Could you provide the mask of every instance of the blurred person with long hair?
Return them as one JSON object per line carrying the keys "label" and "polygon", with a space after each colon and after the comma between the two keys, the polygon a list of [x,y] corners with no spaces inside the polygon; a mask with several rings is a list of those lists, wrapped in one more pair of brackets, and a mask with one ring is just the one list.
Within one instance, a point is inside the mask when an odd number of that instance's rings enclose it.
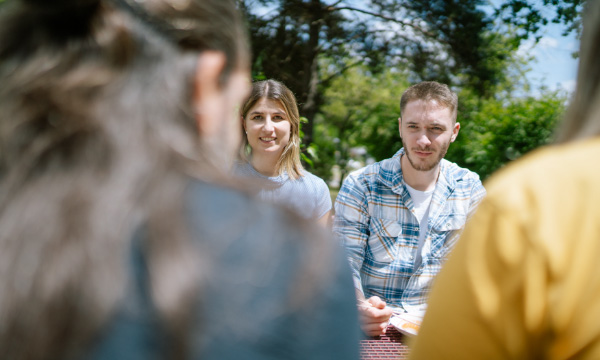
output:
{"label": "blurred person with long hair", "polygon": [[357,358],[358,338],[351,280],[345,259],[319,230],[274,207],[261,205],[234,188],[225,176],[239,146],[238,107],[248,94],[249,80],[247,38],[233,0],[64,0],[49,2],[41,0],[8,0],[0,8],[0,270],[0,351],[2,359],[156,359],[160,358],[251,359],[304,359]]}
{"label": "blurred person with long hair", "polygon": [[329,223],[332,202],[327,184],[320,178],[305,170],[300,162],[300,117],[295,96],[283,83],[271,79],[253,82],[250,96],[241,108],[242,126],[244,133],[241,152],[241,160],[236,168],[236,173],[242,177],[250,180],[258,189],[257,196],[262,200],[290,208],[304,218],[314,220],[324,225]]}
{"label": "blurred person with long hair", "polygon": [[597,164],[600,157],[600,38],[600,1],[589,1],[585,4],[577,83],[571,103],[557,135],[557,143],[532,152],[493,175],[486,184],[488,194],[479,207],[433,286],[427,313],[412,350],[411,359],[600,359],[600,268],[597,263],[600,256],[600,168]]}

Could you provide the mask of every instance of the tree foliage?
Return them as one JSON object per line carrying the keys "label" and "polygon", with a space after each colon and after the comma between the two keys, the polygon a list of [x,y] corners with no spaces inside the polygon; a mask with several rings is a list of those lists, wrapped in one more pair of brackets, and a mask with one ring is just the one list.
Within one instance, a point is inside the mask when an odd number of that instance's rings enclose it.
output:
{"label": "tree foliage", "polygon": [[330,171],[333,164],[338,165],[342,172],[342,178],[350,167],[348,163],[351,159],[351,151],[358,147],[364,146],[370,155],[379,158],[399,149],[400,145],[398,135],[397,120],[399,112],[399,98],[402,90],[409,86],[406,73],[394,68],[385,70],[375,74],[371,72],[367,66],[357,66],[347,71],[343,77],[338,77],[334,79],[324,93],[325,102],[316,121],[315,144],[318,148],[319,160],[315,162],[314,171],[322,177],[330,178]]}
{"label": "tree foliage", "polygon": [[[526,38],[531,34],[535,35],[537,40],[539,40],[539,33],[542,26],[546,25],[550,22],[565,25],[563,36],[573,32],[579,36],[581,32],[581,16],[586,0],[540,0],[536,1],[520,0],[505,0],[496,10],[495,14],[503,19],[506,23],[510,23],[520,30],[518,36],[521,38]],[[545,16],[543,12],[547,12],[552,9],[555,15],[549,16]]]}
{"label": "tree foliage", "polygon": [[[325,104],[316,122],[315,142],[318,146],[319,160],[315,162],[315,173],[327,179],[331,178],[329,171],[335,164],[342,169],[342,178],[349,169],[350,150],[361,145],[366,148],[369,155],[378,161],[392,156],[402,145],[398,129],[399,101],[401,94],[409,85],[409,72],[393,69],[376,74],[370,73],[366,67],[356,67],[334,81],[324,94]],[[474,91],[466,89],[460,92],[458,117],[461,127],[458,138],[449,148],[447,159],[476,172],[484,179],[505,164],[552,140],[554,128],[564,112],[568,94],[561,92],[544,90],[537,96],[516,97],[506,90],[496,97],[482,98]],[[511,88],[508,82],[507,89]]]}
{"label": "tree foliage", "polygon": [[237,0],[248,18],[253,50],[252,69],[254,78],[277,78],[290,87],[299,100],[301,113],[308,120],[303,126],[305,148],[312,156],[314,172],[329,179],[332,164],[347,170],[351,150],[362,145],[376,161],[390,156],[402,145],[398,133],[399,97],[409,84],[424,80],[435,80],[446,83],[461,94],[459,116],[462,126],[457,142],[451,146],[447,158],[480,173],[483,179],[507,162],[548,141],[566,103],[566,95],[546,90],[536,96],[521,97],[529,91],[524,76],[528,59],[517,57],[517,49],[522,41],[532,36],[537,40],[543,26],[549,22],[561,23],[567,32],[580,30],[580,12],[586,0],[502,0],[492,9],[489,1],[477,0]]}
{"label": "tree foliage", "polygon": [[[487,3],[483,0],[366,0],[362,2],[347,0],[238,0],[247,17],[252,41],[254,76],[278,79],[286,83],[298,97],[302,113],[309,120],[305,127],[305,143],[311,143],[313,139],[313,122],[323,103],[323,95],[332,79],[359,64],[367,66],[374,74],[390,67],[403,66],[411,71],[411,81],[435,79],[452,85],[472,88],[484,97],[492,95],[495,86],[504,81],[505,70],[510,60],[510,54],[516,50],[521,37],[497,36],[492,15],[480,9]],[[319,61],[328,58],[328,69],[322,69]],[[330,74],[327,78],[322,77],[323,72]]]}
{"label": "tree foliage", "polygon": [[479,99],[476,94],[466,91],[460,94],[459,119],[462,126],[457,139],[451,146],[446,157],[447,159],[476,172],[484,179],[509,162],[515,160],[530,151],[540,146],[550,143],[553,139],[554,130],[564,113],[568,96],[565,92],[545,90],[537,96],[517,97],[509,97],[502,99]]}

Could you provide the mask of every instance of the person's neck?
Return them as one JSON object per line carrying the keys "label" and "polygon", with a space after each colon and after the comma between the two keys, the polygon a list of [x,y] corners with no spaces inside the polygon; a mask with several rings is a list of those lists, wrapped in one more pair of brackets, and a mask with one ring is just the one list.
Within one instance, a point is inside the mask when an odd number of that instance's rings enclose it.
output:
{"label": "person's neck", "polygon": [[439,175],[440,167],[439,162],[433,169],[426,171],[419,171],[413,168],[408,159],[406,155],[403,155],[400,160],[403,178],[405,183],[414,189],[420,191],[429,191],[434,189]]}
{"label": "person's neck", "polygon": [[277,176],[276,169],[277,161],[279,160],[279,156],[276,154],[253,154],[250,162],[254,169],[261,174],[268,177],[272,177]]}

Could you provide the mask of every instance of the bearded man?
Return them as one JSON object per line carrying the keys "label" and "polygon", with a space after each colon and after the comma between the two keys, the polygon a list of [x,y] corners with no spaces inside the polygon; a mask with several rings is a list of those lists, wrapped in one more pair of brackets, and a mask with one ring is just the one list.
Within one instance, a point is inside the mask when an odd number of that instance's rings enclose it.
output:
{"label": "bearded man", "polygon": [[394,317],[419,320],[425,312],[428,291],[445,258],[455,243],[467,219],[485,195],[485,190],[477,174],[444,159],[446,152],[459,133],[460,125],[457,121],[458,96],[446,85],[429,81],[410,86],[402,95],[400,105],[399,131],[403,146],[393,157],[355,171],[344,180],[335,204],[334,231],[347,249],[357,295],[362,329],[366,335],[373,336],[382,334]]}

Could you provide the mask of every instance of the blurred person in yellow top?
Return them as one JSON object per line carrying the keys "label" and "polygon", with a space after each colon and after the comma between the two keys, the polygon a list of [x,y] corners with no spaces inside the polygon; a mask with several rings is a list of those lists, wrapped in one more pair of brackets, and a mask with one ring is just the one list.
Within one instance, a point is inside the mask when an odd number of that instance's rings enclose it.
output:
{"label": "blurred person in yellow top", "polygon": [[433,286],[428,309],[418,336],[412,344],[411,359],[600,359],[600,166],[600,65],[600,1],[590,1],[586,4],[576,91],[564,122],[557,135],[557,144],[538,150],[495,174],[486,184],[487,195],[466,227],[464,233]]}

